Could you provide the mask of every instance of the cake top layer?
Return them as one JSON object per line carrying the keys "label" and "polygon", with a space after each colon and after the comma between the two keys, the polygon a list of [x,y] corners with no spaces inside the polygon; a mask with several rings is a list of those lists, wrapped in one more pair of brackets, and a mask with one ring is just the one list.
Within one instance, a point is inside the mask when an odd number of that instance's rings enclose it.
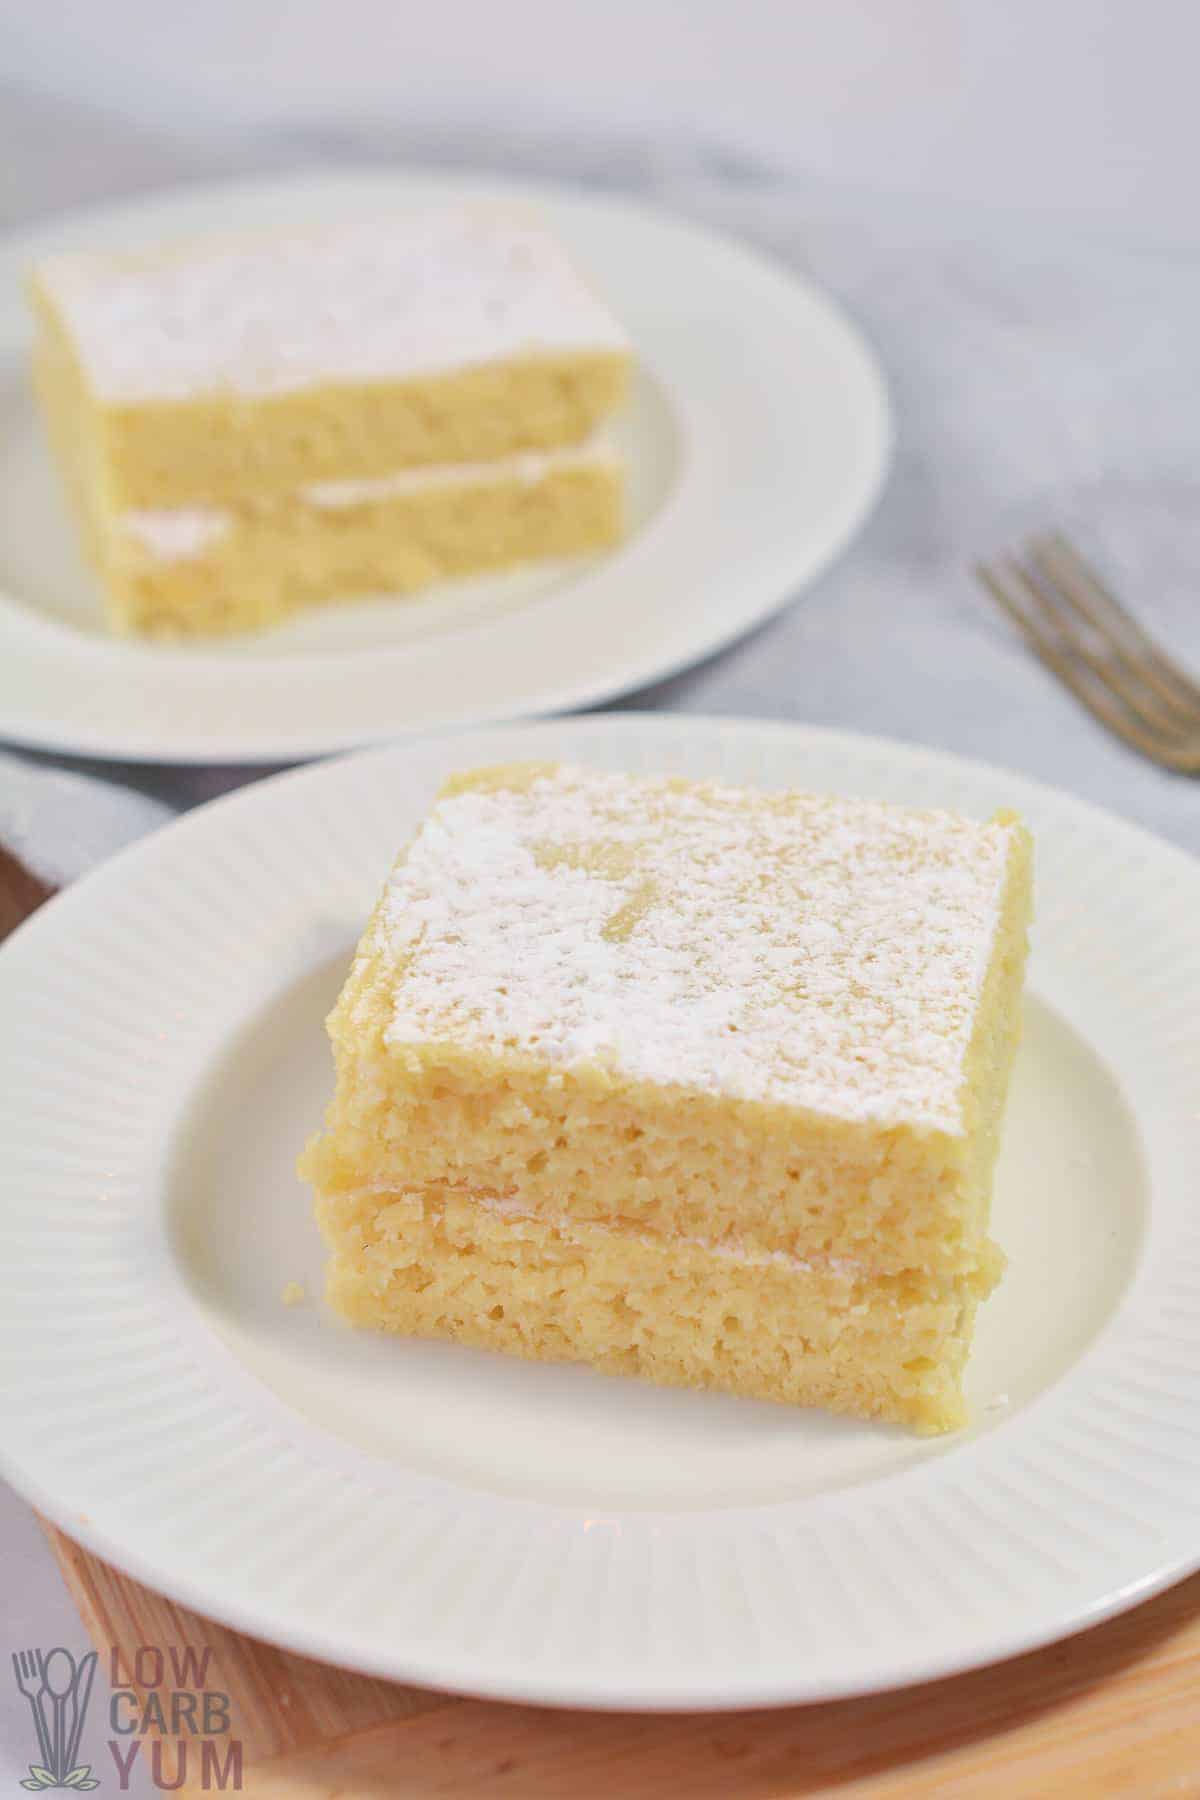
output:
{"label": "cake top layer", "polygon": [[95,392],[110,401],[179,400],[225,390],[258,396],[332,383],[414,378],[524,356],[628,349],[626,336],[547,231],[528,215],[458,205],[292,232],[202,239],[141,254],[70,254],[49,258],[35,272],[35,282],[59,315]]}
{"label": "cake top layer", "polygon": [[955,814],[802,793],[762,793],[562,767],[523,767],[464,776],[445,791],[391,877],[377,919],[375,943],[390,971],[388,1042],[525,1053],[560,1066],[600,1063],[616,1076],[806,1109],[839,1118],[961,1132],[964,1062],[995,938],[1015,822],[978,824]]}

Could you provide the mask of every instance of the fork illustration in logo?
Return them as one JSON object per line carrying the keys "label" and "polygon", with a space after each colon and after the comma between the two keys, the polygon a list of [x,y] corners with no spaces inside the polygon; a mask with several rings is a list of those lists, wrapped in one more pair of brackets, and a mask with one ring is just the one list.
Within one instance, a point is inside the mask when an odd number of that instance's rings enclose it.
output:
{"label": "fork illustration in logo", "polygon": [[99,1786],[88,1765],[75,1765],[97,1661],[95,1650],[76,1660],[65,1648],[57,1647],[45,1652],[37,1649],[13,1652],[12,1660],[17,1687],[28,1702],[33,1717],[40,1759],[29,1764],[29,1777],[20,1783],[23,1788],[34,1791],[56,1788],[83,1791]]}

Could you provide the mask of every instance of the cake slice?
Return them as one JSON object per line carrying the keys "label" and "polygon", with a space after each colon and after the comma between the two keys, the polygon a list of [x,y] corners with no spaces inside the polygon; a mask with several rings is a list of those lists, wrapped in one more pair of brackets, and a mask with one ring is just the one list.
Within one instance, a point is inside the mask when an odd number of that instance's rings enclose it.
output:
{"label": "cake slice", "polygon": [[201,240],[151,252],[54,256],[35,269],[30,288],[39,325],[34,368],[49,430],[117,631],[185,637],[262,628],[315,601],[365,594],[408,593],[441,579],[608,548],[622,533],[621,460],[595,430],[624,396],[631,356],[624,333],[543,228],[527,216],[459,205],[296,232]]}
{"label": "cake slice", "polygon": [[991,1179],[1018,1022],[1031,888],[1029,838],[1011,814],[981,825],[955,814],[794,792],[762,792],[553,766],[483,770],[451,781],[391,875],[329,1024],[338,1076],[324,1131],[301,1159],[330,1249],[329,1299],[354,1322],[651,1377],[946,1430],[963,1420],[961,1381],[977,1305],[997,1280],[1002,1259],[987,1234]]}
{"label": "cake slice", "polygon": [[31,292],[39,330],[35,362],[43,394],[70,447],[75,480],[94,508],[106,513],[206,505],[295,492],[309,483],[392,476],[402,468],[484,460],[581,443],[622,398],[630,361],[627,337],[548,232],[524,214],[459,205],[293,231],[204,239],[140,253],[83,253],[52,256],[32,271]]}

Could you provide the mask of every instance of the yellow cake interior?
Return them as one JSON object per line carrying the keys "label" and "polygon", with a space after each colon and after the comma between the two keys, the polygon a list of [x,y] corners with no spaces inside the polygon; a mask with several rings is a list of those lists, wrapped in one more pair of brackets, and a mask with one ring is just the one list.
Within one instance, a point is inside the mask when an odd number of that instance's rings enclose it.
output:
{"label": "yellow cake interior", "polygon": [[835,1259],[806,1260],[673,1236],[664,1239],[629,1225],[590,1223],[447,1186],[321,1195],[317,1218],[333,1251],[326,1295],[351,1323],[496,1349],[535,1360],[584,1361],[608,1373],[895,1420],[926,1430],[944,1430],[964,1422],[960,1384],[976,1308],[1000,1274],[996,1253],[965,1282],[924,1283],[904,1274],[871,1277],[861,1265]]}
{"label": "yellow cake interior", "polygon": [[619,542],[623,531],[623,470],[620,460],[602,444],[569,451],[511,458],[373,482],[330,484],[330,497],[319,488],[229,506],[120,512],[98,508],[99,491],[78,479],[71,485],[94,564],[103,578],[110,621],[118,632],[183,639],[264,629],[315,603],[374,595],[412,595],[435,583],[549,558],[567,558],[606,549]]}

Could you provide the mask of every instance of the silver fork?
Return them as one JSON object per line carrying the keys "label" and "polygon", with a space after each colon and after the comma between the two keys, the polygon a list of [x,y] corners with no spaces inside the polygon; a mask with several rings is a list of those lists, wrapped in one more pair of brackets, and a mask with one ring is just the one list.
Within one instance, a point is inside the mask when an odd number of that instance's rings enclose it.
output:
{"label": "silver fork", "polygon": [[1029,540],[1020,556],[1005,556],[975,565],[978,578],[1011,618],[1045,664],[1099,721],[1132,747],[1161,766],[1190,775],[1200,774],[1200,685],[1168,657],[1061,533],[1046,533]]}
{"label": "silver fork", "polygon": [[52,1753],[48,1729],[41,1705],[44,1683],[41,1651],[35,1650],[12,1652],[12,1659],[18,1690],[27,1699],[34,1717],[43,1767],[52,1768]]}

